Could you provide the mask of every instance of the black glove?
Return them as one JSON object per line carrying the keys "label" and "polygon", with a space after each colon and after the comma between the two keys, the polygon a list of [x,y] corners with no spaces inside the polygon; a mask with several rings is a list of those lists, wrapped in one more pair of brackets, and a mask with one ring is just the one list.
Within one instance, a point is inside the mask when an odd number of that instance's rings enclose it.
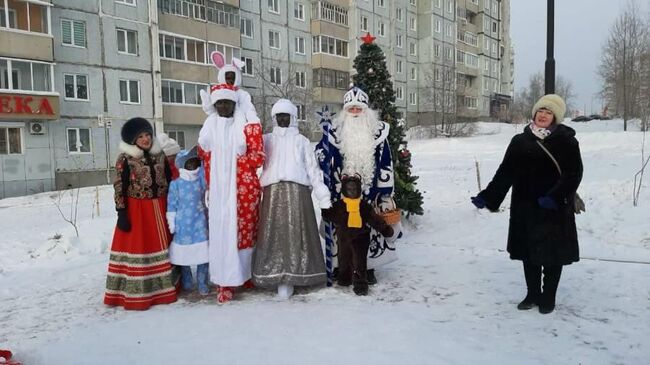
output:
{"label": "black glove", "polygon": [[119,229],[125,232],[129,232],[131,230],[131,226],[126,209],[119,209],[121,210],[117,210],[118,215],[117,226]]}

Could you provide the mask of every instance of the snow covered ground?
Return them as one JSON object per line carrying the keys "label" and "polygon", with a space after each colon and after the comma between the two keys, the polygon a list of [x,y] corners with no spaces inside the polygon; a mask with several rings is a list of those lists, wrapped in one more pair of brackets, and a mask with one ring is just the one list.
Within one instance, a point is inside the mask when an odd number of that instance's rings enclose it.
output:
{"label": "snow covered ground", "polygon": [[[212,296],[202,300],[185,296],[173,305],[158,306],[144,312],[128,312],[102,305],[109,246],[115,221],[111,186],[99,187],[100,217],[94,209],[96,188],[82,189],[78,210],[80,238],[76,238],[72,226],[62,220],[53,202],[56,192],[0,201],[0,348],[9,348],[23,364],[261,364],[324,364],[354,362],[358,364],[650,364],[650,264],[633,262],[650,262],[650,184],[644,184],[638,208],[632,206],[633,178],[641,163],[641,132],[622,132],[622,121],[594,121],[587,123],[567,123],[578,131],[586,173],[579,191],[587,205],[587,213],[577,217],[582,261],[564,269],[554,314],[542,315],[535,310],[519,311],[514,307],[526,295],[521,263],[509,260],[505,248],[508,219],[508,203],[497,213],[475,210],[468,199],[477,192],[475,159],[479,162],[483,187],[491,179],[511,137],[522,130],[521,125],[481,124],[477,137],[413,141],[409,144],[414,156],[414,173],[420,176],[419,188],[425,192],[425,216],[413,218],[399,247],[400,262],[378,271],[379,285],[372,287],[369,297],[357,297],[350,290],[337,287],[298,292],[290,301],[278,301],[271,292],[250,291],[239,294],[234,302],[219,307]],[[71,208],[68,195],[61,201],[65,212]]]}

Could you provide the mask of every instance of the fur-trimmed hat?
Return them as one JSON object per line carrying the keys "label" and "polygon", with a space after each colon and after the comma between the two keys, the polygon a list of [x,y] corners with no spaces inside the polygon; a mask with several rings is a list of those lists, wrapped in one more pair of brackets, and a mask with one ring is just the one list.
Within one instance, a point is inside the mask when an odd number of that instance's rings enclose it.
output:
{"label": "fur-trimmed hat", "polygon": [[353,106],[357,106],[364,109],[368,107],[368,103],[369,99],[368,95],[361,89],[355,86],[350,89],[344,96],[344,102],[343,109],[347,110],[349,108]]}
{"label": "fur-trimmed hat", "polygon": [[165,133],[159,133],[157,138],[161,147],[163,151],[166,156],[172,156],[178,154],[181,150],[180,146],[175,140],[171,138]]}
{"label": "fur-trimmed hat", "polygon": [[192,149],[188,150],[183,150],[178,153],[176,158],[175,160],[175,164],[177,168],[182,169],[184,168],[186,162],[191,159],[196,158],[198,159],[198,149],[195,145]]}
{"label": "fur-trimmed hat", "polygon": [[230,100],[234,102],[238,102],[237,92],[236,94],[237,88],[235,87],[224,83],[222,84],[214,85],[210,87],[210,95],[211,103],[213,104],[220,100]]}
{"label": "fur-trimmed hat", "polygon": [[131,145],[134,145],[137,138],[142,132],[147,132],[153,136],[153,128],[151,124],[145,119],[140,117],[136,117],[128,120],[123,126],[121,130],[121,137],[124,142]]}
{"label": "fur-trimmed hat", "polygon": [[294,127],[298,127],[297,120],[297,108],[290,100],[286,99],[279,99],[273,106],[271,112],[272,118],[274,123],[274,127],[276,124],[277,126],[276,115],[284,113],[291,115],[290,122],[290,126]]}
{"label": "fur-trimmed hat", "polygon": [[548,94],[543,96],[537,101],[533,107],[532,112],[532,117],[534,120],[536,112],[540,109],[546,109],[551,111],[554,115],[555,119],[555,123],[559,124],[563,121],[566,110],[566,106],[565,102],[562,97],[556,94]]}

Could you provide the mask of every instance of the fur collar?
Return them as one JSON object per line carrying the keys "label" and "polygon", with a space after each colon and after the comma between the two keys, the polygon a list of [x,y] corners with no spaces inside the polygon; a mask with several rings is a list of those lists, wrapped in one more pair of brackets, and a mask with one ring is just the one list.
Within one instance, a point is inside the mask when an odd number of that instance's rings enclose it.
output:
{"label": "fur collar", "polygon": [[[124,153],[132,157],[137,158],[142,158],[144,155],[144,151],[135,145],[128,144],[124,141],[120,141],[119,148],[120,152]],[[152,155],[156,155],[162,152],[162,149],[156,138],[152,138],[153,143],[151,148],[148,152]]]}

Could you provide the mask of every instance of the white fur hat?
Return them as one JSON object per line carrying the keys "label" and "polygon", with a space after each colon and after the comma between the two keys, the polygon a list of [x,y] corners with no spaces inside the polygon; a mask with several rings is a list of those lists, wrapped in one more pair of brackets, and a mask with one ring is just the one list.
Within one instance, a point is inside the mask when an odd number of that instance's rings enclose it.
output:
{"label": "white fur hat", "polygon": [[534,120],[536,112],[540,109],[547,109],[551,111],[554,115],[555,119],[555,123],[559,124],[563,121],[566,110],[566,105],[562,97],[556,94],[548,94],[543,96],[537,101],[533,107],[532,112],[532,117]]}
{"label": "white fur hat", "polygon": [[291,115],[290,122],[290,127],[298,127],[297,116],[297,112],[298,114],[297,108],[290,100],[286,99],[280,99],[273,105],[271,113],[274,124],[274,126],[277,126],[276,115],[284,113]]}
{"label": "white fur hat", "polygon": [[355,86],[348,91],[344,96],[344,102],[343,109],[347,109],[353,106],[358,106],[364,109],[368,107],[368,103],[369,99],[368,95],[361,89]]}
{"label": "white fur hat", "polygon": [[237,93],[236,92],[236,88],[230,85],[224,83],[222,84],[214,85],[210,87],[210,95],[211,103],[213,104],[220,100],[230,100],[236,102],[238,101]]}
{"label": "white fur hat", "polygon": [[178,154],[181,150],[179,144],[175,140],[171,138],[165,133],[160,133],[157,137],[159,143],[163,151],[166,156],[170,156]]}

